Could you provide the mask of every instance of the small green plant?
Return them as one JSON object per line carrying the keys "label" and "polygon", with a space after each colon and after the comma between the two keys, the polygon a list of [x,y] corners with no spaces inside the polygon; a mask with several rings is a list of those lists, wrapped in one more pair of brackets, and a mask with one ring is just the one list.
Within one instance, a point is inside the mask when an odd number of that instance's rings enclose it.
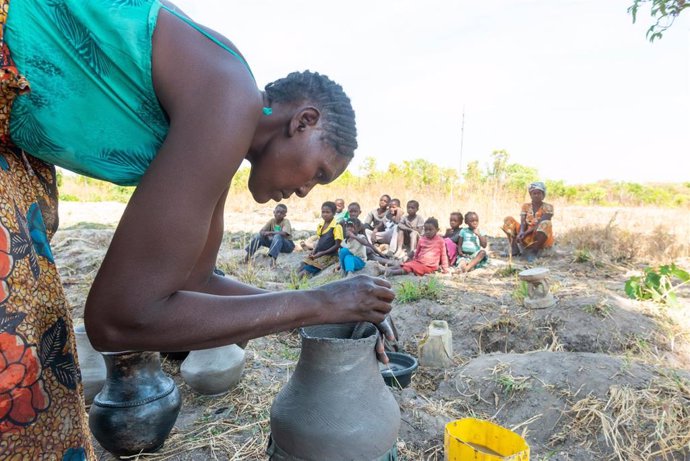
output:
{"label": "small green plant", "polygon": [[592,255],[590,251],[586,248],[584,248],[576,250],[575,255],[574,262],[579,263],[584,263],[588,262],[592,260]]}
{"label": "small green plant", "polygon": [[403,303],[413,302],[422,299],[426,299],[437,300],[443,287],[436,278],[431,277],[419,282],[406,281],[402,282],[398,287],[396,291],[396,298],[398,302]]}
{"label": "small green plant", "polygon": [[257,266],[251,263],[244,266],[243,270],[238,271],[236,277],[237,275],[238,280],[244,283],[261,288],[265,286],[264,282],[257,269]]}
{"label": "small green plant", "polygon": [[511,295],[516,302],[523,302],[528,295],[529,290],[527,282],[523,281],[519,281]]}
{"label": "small green plant", "polygon": [[289,274],[287,286],[288,289],[297,290],[301,290],[309,288],[308,278],[305,276],[300,276],[297,271],[292,270]]}
{"label": "small green plant", "polygon": [[519,272],[519,269],[515,267],[510,264],[507,265],[499,269],[494,274],[500,277],[508,277],[513,276]]}
{"label": "small green plant", "polygon": [[601,317],[606,317],[610,315],[612,308],[604,299],[595,304],[589,304],[582,307],[583,311],[591,315]]}
{"label": "small green plant", "polygon": [[520,391],[529,389],[532,387],[528,381],[530,377],[515,377],[508,373],[504,373],[499,375],[496,379],[497,384],[501,387],[505,395],[510,395]]}
{"label": "small green plant", "polygon": [[[640,300],[651,300],[655,302],[674,306],[678,304],[676,292],[679,287],[690,282],[690,274],[686,271],[678,267],[674,263],[670,265],[662,265],[657,268],[647,267],[644,271],[644,275],[630,277],[625,284],[625,292],[630,298]],[[680,280],[680,283],[674,285],[674,279]]]}

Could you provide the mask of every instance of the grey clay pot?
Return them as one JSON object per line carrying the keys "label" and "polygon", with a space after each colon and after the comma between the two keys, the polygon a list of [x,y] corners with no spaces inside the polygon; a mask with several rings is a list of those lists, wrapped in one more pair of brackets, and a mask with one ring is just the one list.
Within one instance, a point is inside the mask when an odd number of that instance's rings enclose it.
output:
{"label": "grey clay pot", "polygon": [[289,381],[277,395],[272,405],[270,417],[272,446],[269,451],[272,460],[296,459],[309,461],[370,460],[382,459],[395,445],[400,425],[400,413],[398,405],[383,379],[379,370],[375,352],[377,333],[376,327],[371,324],[361,333],[362,339],[350,339],[355,324],[309,326],[301,329],[302,349],[298,363]]}
{"label": "grey clay pot", "polygon": [[126,352],[124,353],[103,353],[107,370],[107,379],[101,391],[95,397],[89,413],[89,425],[92,433],[103,448],[118,456],[134,455],[143,452],[151,452],[160,448],[169,434],[175,422],[181,406],[180,394],[173,380],[161,370],[159,352]]}

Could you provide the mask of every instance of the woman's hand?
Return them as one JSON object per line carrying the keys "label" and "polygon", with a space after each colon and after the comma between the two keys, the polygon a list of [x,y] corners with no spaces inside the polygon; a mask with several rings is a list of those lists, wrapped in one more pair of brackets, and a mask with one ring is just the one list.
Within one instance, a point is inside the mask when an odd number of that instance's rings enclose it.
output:
{"label": "woman's hand", "polygon": [[389,360],[385,352],[385,341],[388,340],[393,350],[398,352],[398,346],[395,328],[392,322],[390,315],[387,315],[383,321],[376,325],[379,331],[375,349],[379,361],[385,364],[389,363]]}
{"label": "woman's hand", "polygon": [[366,321],[375,324],[380,324],[386,319],[386,315],[391,311],[391,304],[395,296],[390,283],[386,280],[365,275],[357,275],[357,276],[341,280],[324,285],[315,290],[323,294],[324,308],[325,323],[341,323]]}

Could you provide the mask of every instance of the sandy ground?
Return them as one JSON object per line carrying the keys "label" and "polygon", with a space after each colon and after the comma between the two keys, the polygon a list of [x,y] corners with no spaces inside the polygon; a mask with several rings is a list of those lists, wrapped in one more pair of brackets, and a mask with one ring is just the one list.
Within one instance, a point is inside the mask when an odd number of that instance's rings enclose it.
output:
{"label": "sandy ground", "polygon": [[[408,388],[393,391],[402,411],[402,425],[397,446],[402,460],[443,459],[443,427],[450,421],[467,416],[489,419],[524,436],[530,445],[533,460],[690,460],[690,292],[682,289],[680,307],[668,308],[625,298],[623,286],[632,269],[594,262],[574,263],[572,248],[557,246],[551,256],[538,260],[538,266],[550,268],[549,283],[558,303],[553,308],[526,310],[519,296],[519,281],[500,255],[505,241],[491,238],[491,265],[467,275],[435,276],[441,287],[436,298],[395,304],[393,314],[404,350],[415,355],[431,320],[447,320],[453,335],[453,365],[445,369],[419,368]],[[179,377],[179,362],[165,362],[165,369],[174,376],[184,397],[184,407],[169,440],[156,459],[259,459],[268,433],[267,412],[273,397],[292,372],[299,354],[299,338],[293,331],[250,341],[243,380],[236,390],[216,398],[197,396]],[[124,206],[120,204],[82,204],[66,202],[61,204],[61,227],[52,244],[76,321],[83,316],[84,300]],[[267,220],[265,214],[246,213],[229,221],[217,264],[231,276],[270,289],[292,289],[295,281],[290,275],[304,255],[300,252],[280,257],[277,269],[270,269],[261,253],[250,266],[240,264],[247,238]],[[198,430],[212,422],[219,428],[205,443],[198,441]],[[292,221],[299,237],[307,236],[315,222]],[[333,280],[339,276],[326,271],[309,282],[313,285]],[[398,290],[402,282],[419,282],[413,276],[391,278]],[[244,405],[254,410],[233,413],[233,409]],[[516,260],[513,267],[520,270],[528,266]],[[103,450],[100,459],[112,459]]]}

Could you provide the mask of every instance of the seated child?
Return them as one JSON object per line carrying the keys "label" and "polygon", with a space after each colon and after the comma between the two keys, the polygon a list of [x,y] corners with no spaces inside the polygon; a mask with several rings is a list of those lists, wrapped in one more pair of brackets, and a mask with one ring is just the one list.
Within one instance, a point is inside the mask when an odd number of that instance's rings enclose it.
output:
{"label": "seated child", "polygon": [[523,253],[528,262],[533,262],[543,249],[552,247],[554,243],[554,236],[552,228],[552,220],[554,213],[554,207],[550,204],[543,201],[546,194],[546,185],[542,182],[534,182],[529,185],[528,190],[531,201],[522,205],[519,222],[511,216],[506,217],[502,229],[507,235],[511,253],[514,257]]}
{"label": "seated child", "polygon": [[340,267],[346,277],[353,275],[354,271],[359,271],[365,267],[367,256],[366,249],[372,247],[363,234],[363,224],[356,218],[352,218],[344,223],[345,238],[338,251]]}
{"label": "seated child", "polygon": [[[361,208],[358,202],[351,202],[348,206],[346,211],[343,216],[339,221],[342,224],[349,220],[354,218],[358,220],[361,213]],[[362,233],[364,233],[364,224],[360,222],[362,225]]]}
{"label": "seated child", "polygon": [[444,241],[445,243],[450,265],[454,266],[456,262],[458,254],[458,249],[459,237],[461,229],[461,225],[463,224],[463,217],[461,212],[451,212],[449,220],[450,228],[447,228],[444,237]]}
{"label": "seated child", "polygon": [[485,249],[487,245],[487,237],[478,230],[478,217],[477,213],[471,211],[465,214],[465,222],[468,227],[464,228],[460,231],[458,247],[459,253],[458,264],[462,272],[468,272],[476,268],[480,268],[486,265],[488,261],[488,256]]}
{"label": "seated child", "polygon": [[292,233],[290,221],[285,217],[287,212],[287,206],[283,204],[277,204],[273,213],[274,217],[267,222],[261,229],[258,234],[251,239],[250,244],[244,249],[247,253],[244,260],[246,263],[259,247],[264,246],[270,248],[268,253],[272,260],[271,264],[275,266],[279,253],[291,253],[295,247],[291,234]]}
{"label": "seated child", "polygon": [[[336,223],[343,224],[350,216],[350,207],[356,204],[357,212],[353,217],[358,217],[360,213],[359,208],[359,203],[354,202],[349,205],[347,210],[344,210],[344,199],[337,199],[332,203],[336,203],[336,213],[334,217]],[[304,240],[300,241],[300,245],[303,250],[313,250],[318,240],[318,235],[313,235]]]}
{"label": "seated child", "polygon": [[412,260],[403,263],[393,260],[389,260],[392,267],[386,270],[385,275],[401,275],[407,273],[413,273],[419,276],[435,272],[440,267],[443,273],[448,273],[448,259],[443,238],[438,235],[439,224],[437,219],[430,217],[425,221],[423,234],[419,241],[416,251]]}
{"label": "seated child", "polygon": [[343,239],[343,233],[342,226],[336,222],[334,218],[336,207],[334,202],[327,201],[322,204],[321,211],[322,221],[317,227],[317,232],[318,240],[314,248],[304,259],[297,275],[302,276],[310,274],[313,275],[338,261],[338,250]]}
{"label": "seated child", "polygon": [[417,214],[419,207],[419,203],[415,200],[409,200],[406,206],[407,210],[407,214],[403,216],[398,224],[397,248],[395,250],[395,258],[402,259],[408,255],[404,253],[405,244],[407,243],[410,253],[413,254],[416,249],[419,239],[424,230],[424,225],[425,221],[423,217]]}
{"label": "seated child", "polygon": [[376,228],[382,223],[385,217],[388,210],[389,204],[391,197],[387,194],[385,194],[380,197],[379,202],[379,207],[369,212],[365,218],[363,222],[366,232],[367,236]]}
{"label": "seated child", "polygon": [[339,198],[334,201],[336,205],[336,212],[334,218],[337,222],[338,222],[342,221],[348,217],[347,211],[345,208],[345,203],[344,199],[340,198]]}
{"label": "seated child", "polygon": [[390,200],[388,210],[385,215],[384,218],[368,235],[370,243],[375,244],[387,244],[392,255],[397,247],[397,226],[402,216],[402,211],[400,208],[400,200],[396,198]]}

